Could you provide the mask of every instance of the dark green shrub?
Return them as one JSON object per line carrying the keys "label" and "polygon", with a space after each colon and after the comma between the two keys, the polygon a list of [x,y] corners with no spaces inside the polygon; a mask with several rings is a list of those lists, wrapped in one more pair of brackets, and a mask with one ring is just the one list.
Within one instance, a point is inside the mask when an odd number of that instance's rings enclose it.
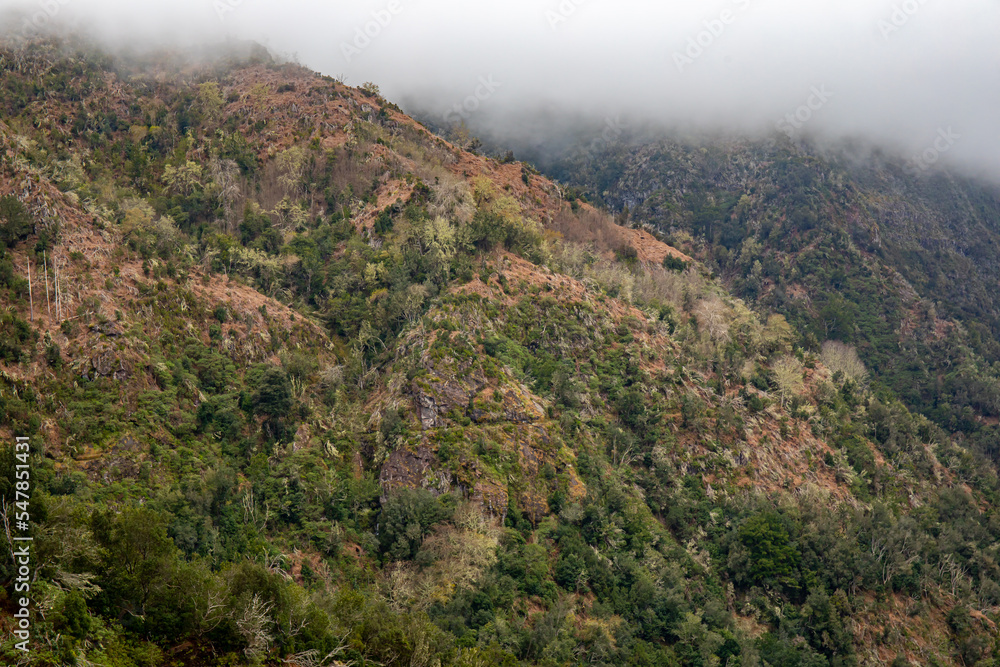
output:
{"label": "dark green shrub", "polygon": [[799,554],[792,544],[788,532],[778,516],[771,511],[752,516],[737,529],[737,537],[743,552],[736,558],[743,562],[737,567],[732,558],[730,563],[737,581],[744,579],[749,585],[765,585],[774,587],[793,588],[797,587],[797,571],[800,558]]}
{"label": "dark green shrub", "polygon": [[681,272],[687,269],[688,263],[673,255],[668,254],[664,259],[662,263],[663,268],[669,271]]}
{"label": "dark green shrub", "polygon": [[78,640],[84,639],[89,633],[93,624],[93,620],[89,614],[85,599],[80,591],[74,590],[65,595],[53,613],[52,618],[53,627],[57,630]]}
{"label": "dark green shrub", "polygon": [[8,247],[12,247],[29,236],[33,229],[33,223],[30,215],[22,203],[13,195],[0,196],[0,241]]}
{"label": "dark green shrub", "polygon": [[423,540],[431,531],[435,525],[451,518],[454,509],[425,489],[402,489],[389,496],[383,506],[379,519],[379,541],[381,550],[385,557],[392,560],[409,560],[415,556]]}
{"label": "dark green shrub", "polygon": [[291,386],[287,374],[283,369],[275,367],[266,367],[252,378],[254,392],[251,396],[251,407],[254,414],[263,416],[269,419],[277,419],[288,413],[292,406]]}
{"label": "dark green shrub", "polygon": [[30,325],[12,312],[2,312],[0,316],[0,360],[18,363],[31,357],[31,350],[25,347],[37,340],[37,333],[33,331]]}
{"label": "dark green shrub", "polygon": [[46,361],[52,368],[59,368],[62,363],[61,351],[58,345],[53,342],[46,347],[45,354]]}

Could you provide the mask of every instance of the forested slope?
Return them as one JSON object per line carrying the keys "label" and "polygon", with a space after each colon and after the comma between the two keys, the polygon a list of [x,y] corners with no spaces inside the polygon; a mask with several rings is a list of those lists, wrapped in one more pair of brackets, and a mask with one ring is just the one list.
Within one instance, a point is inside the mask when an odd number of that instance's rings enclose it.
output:
{"label": "forested slope", "polygon": [[997,460],[999,439],[996,426],[1000,413],[998,262],[1000,258],[1000,193],[995,186],[943,170],[919,172],[904,162],[876,152],[860,154],[858,147],[824,148],[785,139],[677,141],[647,136],[630,136],[554,165],[550,171],[597,197],[637,225],[647,225],[681,244],[716,271],[737,296],[787,316],[816,350],[824,340],[833,339],[854,345],[881,381],[909,405],[949,431],[964,434],[972,445]]}
{"label": "forested slope", "polygon": [[[373,83],[356,90],[250,47],[199,62],[168,53],[126,59],[68,38],[0,50],[0,214],[5,248],[0,266],[0,435],[31,437],[35,560],[33,651],[26,656],[12,645],[14,564],[2,561],[4,660],[11,664],[185,665],[735,665],[1000,664],[996,627],[1000,602],[998,482],[994,464],[875,383],[849,344],[819,337],[811,321],[747,307],[697,258],[698,244],[677,240],[689,254],[614,222],[522,164],[475,156],[434,136],[381,97]],[[15,452],[0,449],[0,494],[12,498]]]}

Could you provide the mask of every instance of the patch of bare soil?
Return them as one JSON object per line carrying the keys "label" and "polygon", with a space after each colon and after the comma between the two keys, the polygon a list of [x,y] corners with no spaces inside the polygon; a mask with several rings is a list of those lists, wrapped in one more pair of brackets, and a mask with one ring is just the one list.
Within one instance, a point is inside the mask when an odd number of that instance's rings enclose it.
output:
{"label": "patch of bare soil", "polygon": [[639,261],[647,265],[660,266],[666,257],[670,256],[687,263],[694,263],[693,259],[679,250],[658,240],[645,230],[621,228],[623,234],[630,245],[636,249]]}

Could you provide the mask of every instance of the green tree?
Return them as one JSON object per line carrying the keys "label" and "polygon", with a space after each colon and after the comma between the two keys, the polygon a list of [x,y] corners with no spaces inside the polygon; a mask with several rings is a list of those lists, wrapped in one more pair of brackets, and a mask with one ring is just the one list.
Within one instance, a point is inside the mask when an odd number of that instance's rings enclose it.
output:
{"label": "green tree", "polygon": [[91,528],[100,549],[102,570],[101,595],[106,606],[117,611],[119,616],[127,616],[140,621],[146,616],[148,604],[159,589],[166,585],[171,565],[175,558],[176,548],[167,533],[167,522],[161,514],[145,508],[128,508],[116,515],[108,510],[94,512],[91,518]]}
{"label": "green tree", "polygon": [[271,419],[278,418],[286,414],[292,408],[292,401],[291,386],[287,374],[283,369],[276,367],[268,367],[256,380],[255,387],[251,400],[253,413]]}
{"label": "green tree", "polygon": [[379,537],[382,550],[391,560],[400,560],[409,559],[415,556],[423,540],[435,525],[451,517],[451,510],[430,492],[424,489],[403,489],[391,495],[383,506],[379,521]]}
{"label": "green tree", "polygon": [[730,552],[730,568],[733,572],[735,579],[753,585],[776,585],[791,588],[797,588],[796,574],[800,558],[798,552],[791,543],[788,532],[777,515],[772,512],[765,512],[751,517],[737,529],[738,547]]}
{"label": "green tree", "polygon": [[84,596],[80,591],[74,590],[66,594],[60,601],[53,613],[52,618],[53,627],[57,630],[78,640],[84,639],[89,633],[93,624],[93,620],[89,614]]}

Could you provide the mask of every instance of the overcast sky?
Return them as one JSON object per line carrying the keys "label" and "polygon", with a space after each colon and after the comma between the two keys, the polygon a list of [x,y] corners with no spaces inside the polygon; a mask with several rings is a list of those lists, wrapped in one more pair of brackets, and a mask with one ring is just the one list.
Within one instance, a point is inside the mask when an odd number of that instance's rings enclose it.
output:
{"label": "overcast sky", "polygon": [[641,118],[694,127],[865,137],[912,155],[923,154],[939,161],[1000,173],[1000,0],[423,0],[324,2],[301,0],[178,0],[162,3],[134,0],[37,0],[19,3],[0,0],[0,7],[27,6],[39,21],[54,13],[60,21],[86,19],[118,38],[210,39],[226,36],[255,39],[323,73],[346,77],[352,85],[374,80],[387,98],[455,120],[464,117],[472,128],[487,122],[517,133],[513,115],[542,107],[568,118],[584,112],[600,119]]}

